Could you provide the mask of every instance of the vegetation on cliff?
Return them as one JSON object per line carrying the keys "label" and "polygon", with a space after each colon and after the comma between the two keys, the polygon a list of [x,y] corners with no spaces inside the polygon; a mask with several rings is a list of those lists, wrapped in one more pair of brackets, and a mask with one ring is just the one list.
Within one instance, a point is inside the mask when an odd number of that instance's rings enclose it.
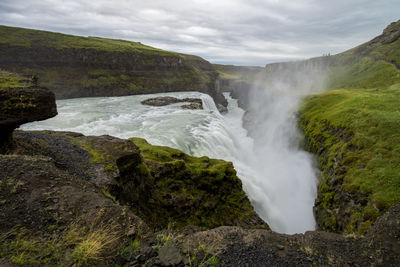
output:
{"label": "vegetation on cliff", "polygon": [[40,77],[40,84],[49,88],[54,92],[57,98],[66,98],[96,96],[111,96],[178,91],[198,91],[206,93],[212,96],[217,104],[227,105],[219,90],[217,83],[218,74],[210,63],[200,57],[161,50],[135,42],[94,37],[82,37],[50,32],[4,26],[0,26],[0,68],[28,75],[36,75]]}
{"label": "vegetation on cliff", "polygon": [[16,88],[26,87],[32,85],[32,79],[27,78],[22,76],[15,73],[8,72],[0,69],[0,90],[8,89],[18,87]]}
{"label": "vegetation on cliff", "polygon": [[138,213],[143,214],[149,224],[163,229],[170,223],[176,227],[181,227],[187,225],[196,225],[206,229],[224,225],[236,225],[248,228],[269,228],[266,224],[258,217],[242,188],[242,184],[236,173],[232,163],[206,157],[199,158],[190,156],[178,150],[167,147],[150,145],[144,139],[134,138],[132,140],[139,148],[146,164],[154,180],[152,194],[146,207],[151,211]]}
{"label": "vegetation on cliff", "polygon": [[27,78],[14,73],[12,73],[0,70],[0,153],[4,153],[11,149],[12,145],[12,131],[24,123],[50,118],[57,115],[55,100],[54,94],[47,89],[36,85],[35,78]]}
{"label": "vegetation on cliff", "polygon": [[304,131],[309,149],[318,154],[323,177],[320,185],[315,208],[318,224],[322,229],[330,231],[364,234],[377,218],[391,206],[400,202],[400,115],[399,110],[400,84],[400,71],[398,63],[400,59],[400,21],[390,25],[381,35],[367,43],[338,55],[323,58],[328,65],[328,77],[327,84],[330,91],[307,98],[301,109],[300,125]]}

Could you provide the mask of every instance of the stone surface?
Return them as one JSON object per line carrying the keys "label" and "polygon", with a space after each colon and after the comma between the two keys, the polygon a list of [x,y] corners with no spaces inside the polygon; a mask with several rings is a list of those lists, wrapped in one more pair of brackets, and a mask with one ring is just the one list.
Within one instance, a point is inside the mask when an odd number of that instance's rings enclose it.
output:
{"label": "stone surface", "polygon": [[0,90],[0,152],[7,150],[11,142],[11,137],[13,130],[17,128],[24,123],[47,119],[57,115],[55,100],[54,94],[46,88],[34,86],[27,86],[29,87],[15,88],[8,88]]}
{"label": "stone surface", "polygon": [[172,104],[189,102],[191,104],[182,105],[183,110],[184,109],[203,109],[203,107],[202,100],[197,98],[187,98],[181,99],[173,97],[168,96],[164,96],[162,97],[158,97],[147,99],[140,102],[144,105],[157,106],[164,106]]}
{"label": "stone surface", "polygon": [[180,253],[180,251],[177,247],[171,246],[167,246],[160,248],[158,257],[159,257],[161,265],[164,266],[175,266],[181,263],[183,259],[183,258]]}

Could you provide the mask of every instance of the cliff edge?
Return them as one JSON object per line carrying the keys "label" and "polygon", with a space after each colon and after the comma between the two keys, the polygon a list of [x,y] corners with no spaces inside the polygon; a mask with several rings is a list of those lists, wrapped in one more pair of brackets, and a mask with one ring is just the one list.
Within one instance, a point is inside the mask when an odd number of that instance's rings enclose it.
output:
{"label": "cliff edge", "polygon": [[50,32],[4,26],[0,26],[0,68],[27,75],[36,75],[40,77],[40,84],[51,89],[55,94],[57,99],[68,98],[102,96],[119,96],[181,91],[197,91],[209,94],[218,105],[226,106],[227,102],[219,90],[218,74],[210,63],[200,57],[161,50],[135,42],[94,37],[82,37]]}

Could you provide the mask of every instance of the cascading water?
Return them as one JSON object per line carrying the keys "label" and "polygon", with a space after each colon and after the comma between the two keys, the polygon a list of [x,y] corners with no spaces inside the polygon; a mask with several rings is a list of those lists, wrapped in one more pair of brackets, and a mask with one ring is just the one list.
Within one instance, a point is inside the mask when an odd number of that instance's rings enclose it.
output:
{"label": "cascading water", "polygon": [[[205,94],[194,92],[146,95],[100,98],[84,98],[57,101],[59,115],[49,120],[23,125],[23,130],[55,130],[81,132],[86,135],[99,135],[106,134],[122,138],[137,137],[143,137],[153,144],[173,147],[195,156],[207,156],[232,161],[243,183],[244,188],[259,215],[268,222],[273,230],[286,233],[296,233],[314,229],[314,221],[312,210],[316,185],[309,158],[305,152],[291,151],[287,143],[276,143],[272,140],[268,143],[270,147],[264,145],[256,148],[252,138],[248,137],[247,132],[242,126],[242,120],[244,112],[229,95],[225,94],[229,102],[227,115],[220,115],[211,97]],[[204,110],[189,110],[180,108],[181,103],[160,107],[154,107],[142,105],[141,100],[162,95],[182,98],[189,97],[202,98]],[[307,166],[306,177],[301,177],[305,174],[297,168],[303,164]]]}

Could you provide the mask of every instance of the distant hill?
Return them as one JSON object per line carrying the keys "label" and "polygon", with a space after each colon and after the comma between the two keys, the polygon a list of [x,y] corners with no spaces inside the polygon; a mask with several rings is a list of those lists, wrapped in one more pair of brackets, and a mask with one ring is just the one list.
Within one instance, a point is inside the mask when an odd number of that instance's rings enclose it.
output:
{"label": "distant hill", "polygon": [[294,62],[274,63],[266,65],[266,72],[269,77],[275,79],[280,75],[287,76],[287,72],[293,73],[298,72],[305,72],[315,70],[323,71],[327,70],[327,75],[326,88],[330,89],[341,88],[366,88],[391,85],[400,82],[400,20],[391,24],[385,29],[381,35],[368,42],[349,50],[339,54],[330,56],[325,56]]}
{"label": "distant hill", "polygon": [[57,98],[67,98],[97,96],[113,96],[176,91],[199,91],[211,95],[217,103],[226,105],[224,98],[220,93],[217,81],[218,74],[210,63],[199,57],[161,50],[135,42],[94,37],[83,37],[43,31],[4,26],[0,26],[0,69],[16,72],[26,75],[38,75],[40,84],[49,88],[55,93]]}

